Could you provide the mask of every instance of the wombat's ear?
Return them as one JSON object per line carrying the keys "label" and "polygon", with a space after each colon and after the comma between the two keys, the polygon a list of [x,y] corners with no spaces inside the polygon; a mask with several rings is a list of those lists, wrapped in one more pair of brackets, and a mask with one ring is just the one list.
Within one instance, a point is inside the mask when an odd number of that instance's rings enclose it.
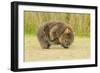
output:
{"label": "wombat's ear", "polygon": [[65,26],[67,26],[67,28],[69,28],[73,33],[73,27],[69,24]]}
{"label": "wombat's ear", "polygon": [[70,33],[72,31],[68,28],[66,28],[64,32],[65,33]]}

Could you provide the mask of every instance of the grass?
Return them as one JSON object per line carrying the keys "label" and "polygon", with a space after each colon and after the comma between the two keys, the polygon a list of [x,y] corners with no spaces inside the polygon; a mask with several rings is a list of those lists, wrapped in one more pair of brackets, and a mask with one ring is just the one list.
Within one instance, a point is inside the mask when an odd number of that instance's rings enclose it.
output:
{"label": "grass", "polygon": [[81,36],[89,36],[90,34],[90,14],[86,13],[71,13],[57,12],[41,12],[29,11],[25,11],[24,14],[24,30],[25,34],[30,34],[28,35],[32,34],[36,34],[39,27],[45,23],[45,22],[56,21],[60,21],[65,23],[65,25],[70,25],[75,33],[76,35]]}
{"label": "grass", "polygon": [[59,45],[53,45],[49,48],[51,49],[42,49],[39,43],[39,41],[38,41],[36,36],[30,35],[25,35],[24,41],[26,42],[24,42],[25,44],[24,48],[25,47],[24,51],[25,49],[24,54],[24,60],[25,62],[34,61],[40,61],[55,60],[70,60],[85,59],[90,58],[90,41],[89,37],[75,37],[75,39],[73,43],[68,49],[66,48],[64,48]]}

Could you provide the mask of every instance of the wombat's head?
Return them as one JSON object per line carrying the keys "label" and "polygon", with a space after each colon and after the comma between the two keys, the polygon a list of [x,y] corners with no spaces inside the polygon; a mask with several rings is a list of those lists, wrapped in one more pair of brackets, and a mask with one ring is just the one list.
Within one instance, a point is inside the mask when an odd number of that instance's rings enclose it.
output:
{"label": "wombat's head", "polygon": [[68,48],[72,43],[74,39],[74,35],[72,29],[69,27],[67,27],[63,33],[59,38],[59,41],[61,45],[65,48]]}

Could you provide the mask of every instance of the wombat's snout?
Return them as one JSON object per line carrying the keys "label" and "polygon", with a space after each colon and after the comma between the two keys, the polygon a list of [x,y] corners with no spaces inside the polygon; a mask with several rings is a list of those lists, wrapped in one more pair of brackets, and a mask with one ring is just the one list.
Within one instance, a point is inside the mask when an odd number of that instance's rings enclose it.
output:
{"label": "wombat's snout", "polygon": [[64,48],[68,48],[70,46],[72,42],[72,40],[68,38],[64,38],[66,39],[62,39],[60,42],[60,43]]}
{"label": "wombat's snout", "polygon": [[60,43],[64,48],[68,48],[72,43],[74,39],[74,35],[72,31],[70,29],[66,28],[66,29],[59,39]]}

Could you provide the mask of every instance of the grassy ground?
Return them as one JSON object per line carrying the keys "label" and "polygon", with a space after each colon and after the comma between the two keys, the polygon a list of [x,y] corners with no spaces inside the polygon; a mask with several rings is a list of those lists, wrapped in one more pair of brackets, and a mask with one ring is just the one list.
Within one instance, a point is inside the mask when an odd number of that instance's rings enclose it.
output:
{"label": "grassy ground", "polygon": [[66,48],[64,48],[59,45],[53,45],[49,48],[51,49],[43,49],[41,48],[37,39],[37,37],[33,36],[31,36],[25,35],[25,40],[24,38],[25,43],[24,41],[25,46],[23,47],[25,47],[24,54],[24,60],[25,62],[34,61],[40,61],[55,60],[73,60],[77,59],[75,60],[80,59],[85,59],[90,58],[90,39],[87,37],[75,37],[75,39],[73,43],[68,49]]}

